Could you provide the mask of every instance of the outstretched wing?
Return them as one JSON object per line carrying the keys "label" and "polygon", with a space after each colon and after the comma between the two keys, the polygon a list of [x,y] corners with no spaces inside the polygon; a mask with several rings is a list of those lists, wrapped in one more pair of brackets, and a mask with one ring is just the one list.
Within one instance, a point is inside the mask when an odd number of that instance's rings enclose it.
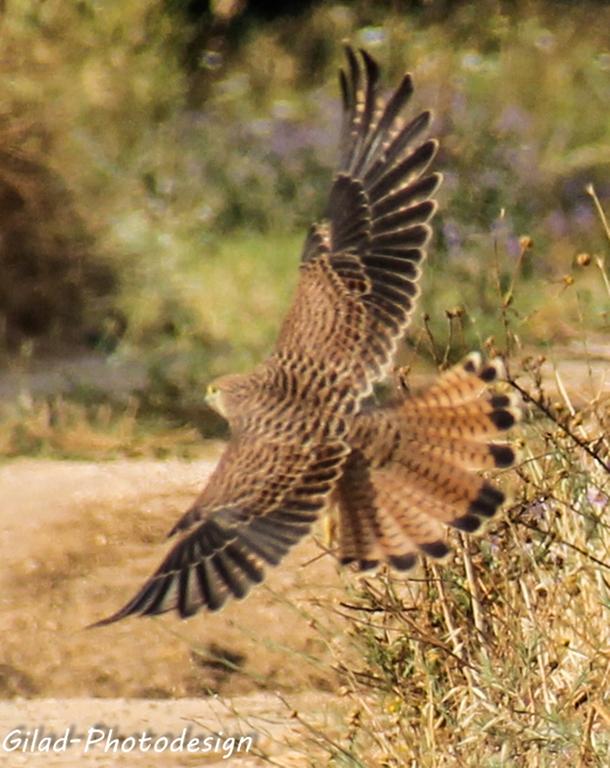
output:
{"label": "outstretched wing", "polygon": [[279,441],[263,443],[259,440],[245,438],[229,444],[202,494],[170,533],[183,533],[157,570],[134,597],[115,614],[93,625],[99,626],[111,623],[132,614],[159,614],[176,608],[182,617],[193,615],[201,606],[213,611],[220,609],[229,597],[244,598],[252,585],[263,582],[265,565],[277,565],[289,549],[307,533],[339,477],[349,449],[340,441],[319,446],[288,444]]}
{"label": "outstretched wing", "polygon": [[430,124],[430,112],[423,112],[408,122],[401,116],[413,91],[411,76],[407,73],[394,93],[385,101],[379,96],[377,63],[363,50],[359,57],[347,47],[348,72],[341,72],[344,115],[339,169],[333,183],[323,221],[311,228],[302,253],[301,277],[293,304],[283,324],[278,343],[278,355],[290,358],[296,354],[316,366],[348,375],[354,392],[361,395],[369,390],[372,382],[382,377],[395,354],[396,344],[406,328],[418,294],[417,281],[431,231],[428,222],[436,211],[436,203],[430,199],[442,180],[439,174],[424,175],[439,146],[435,140],[420,141]]}
{"label": "outstretched wing", "polygon": [[[256,434],[240,434],[229,446],[202,495],[173,530],[183,535],[152,577],[124,608],[100,624],[108,623],[133,613],[154,614],[176,608],[184,617],[204,606],[212,610],[220,608],[229,596],[243,597],[252,584],[262,581],[264,564],[274,564],[306,533],[338,481],[349,450],[344,440],[348,421],[339,419],[333,431],[328,425],[338,410],[343,415],[354,411],[358,398],[363,396],[391,362],[397,341],[406,327],[416,297],[419,268],[430,233],[427,223],[437,207],[430,198],[440,182],[439,174],[423,176],[438,147],[433,140],[417,143],[431,120],[427,112],[406,123],[401,116],[413,89],[408,74],[387,102],[378,97],[378,67],[363,50],[359,58],[348,48],[348,73],[341,76],[344,108],[344,124],[340,167],[330,192],[325,221],[311,229],[305,246],[297,295],[281,330],[277,348],[267,365],[286,383],[286,402],[262,415]],[[279,418],[290,419],[288,412],[298,399],[314,425],[304,422],[300,442],[277,438],[272,425]]]}

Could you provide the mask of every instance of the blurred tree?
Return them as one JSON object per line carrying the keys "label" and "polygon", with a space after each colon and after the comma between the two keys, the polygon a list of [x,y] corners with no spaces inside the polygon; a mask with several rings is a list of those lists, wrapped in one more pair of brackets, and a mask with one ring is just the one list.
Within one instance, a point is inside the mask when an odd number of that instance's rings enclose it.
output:
{"label": "blurred tree", "polygon": [[71,197],[62,179],[41,162],[31,158],[0,140],[0,217],[2,224],[0,239],[0,320],[3,326],[3,340],[9,351],[18,350],[24,341],[33,339],[72,344],[82,342],[96,333],[97,326],[102,325],[105,312],[103,297],[108,297],[116,287],[116,280],[110,268],[92,254],[93,243],[73,205]]}

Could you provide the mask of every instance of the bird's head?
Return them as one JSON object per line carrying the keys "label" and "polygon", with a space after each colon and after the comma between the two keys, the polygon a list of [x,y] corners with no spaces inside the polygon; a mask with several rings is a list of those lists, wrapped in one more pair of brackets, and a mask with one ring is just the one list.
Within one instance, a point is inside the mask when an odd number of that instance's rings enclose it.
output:
{"label": "bird's head", "polygon": [[230,422],[234,422],[247,413],[255,403],[255,393],[250,375],[230,374],[215,379],[208,385],[205,398],[207,405]]}

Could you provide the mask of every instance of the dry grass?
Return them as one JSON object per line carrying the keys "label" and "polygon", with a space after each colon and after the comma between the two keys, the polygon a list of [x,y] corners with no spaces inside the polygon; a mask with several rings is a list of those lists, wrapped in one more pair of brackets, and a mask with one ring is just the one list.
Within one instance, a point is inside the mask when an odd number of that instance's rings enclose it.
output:
{"label": "dry grass", "polygon": [[[576,406],[559,370],[543,358],[518,355],[519,339],[513,327],[519,319],[507,312],[509,292],[520,290],[516,273],[508,293],[499,293],[498,309],[504,326],[504,348],[513,387],[521,393],[528,416],[519,436],[521,456],[517,467],[498,478],[513,500],[502,519],[489,525],[484,535],[476,540],[455,533],[453,558],[441,565],[427,563],[409,579],[386,571],[374,577],[346,578],[346,597],[326,602],[326,624],[316,623],[334,657],[333,671],[339,675],[351,713],[341,735],[311,728],[312,741],[326,752],[329,766],[370,766],[426,768],[478,767],[535,768],[606,766],[610,761],[610,523],[608,516],[610,493],[610,398],[606,376],[599,383],[591,373],[591,361]],[[607,281],[603,258],[596,264]],[[608,228],[600,206],[601,227]]]}
{"label": "dry grass", "polygon": [[372,577],[344,576],[345,594],[324,596],[291,609],[309,618],[334,661],[327,672],[340,678],[339,697],[331,710],[349,712],[343,726],[319,728],[305,711],[290,713],[309,733],[301,748],[310,765],[439,768],[492,766],[536,768],[606,766],[610,760],[610,621],[610,526],[607,515],[610,492],[609,449],[606,437],[610,403],[607,396],[592,400],[588,407],[577,412],[566,394],[562,403],[551,401],[537,377],[538,362],[519,378],[518,386],[534,402],[523,434],[520,464],[499,480],[513,492],[513,500],[502,520],[491,523],[483,536],[475,540],[455,534],[453,558],[440,565],[426,563],[408,579],[386,570]]}
{"label": "dry grass", "polygon": [[[444,120],[447,176],[438,250],[428,263],[421,305],[432,317],[417,341],[441,367],[478,342],[506,356],[513,379],[528,405],[520,465],[500,478],[514,500],[479,540],[455,538],[455,556],[445,564],[425,566],[412,576],[344,577],[344,592],[333,589],[325,570],[303,598],[289,579],[279,583],[274,603],[263,590],[246,611],[236,604],[216,623],[200,620],[209,636],[220,634],[232,653],[246,640],[255,664],[247,685],[308,685],[314,690],[342,685],[334,713],[350,710],[349,719],[325,730],[306,713],[294,713],[309,735],[300,748],[312,765],[438,768],[601,766],[610,765],[610,581],[608,387],[593,377],[576,399],[553,361],[526,355],[521,340],[549,345],[578,338],[586,352],[582,365],[591,371],[596,363],[588,328],[607,334],[610,283],[599,241],[609,230],[598,198],[580,200],[586,179],[603,177],[608,138],[603,123],[607,58],[592,24],[541,17],[523,20],[516,34],[499,11],[477,36],[473,19],[428,30],[388,17],[380,27],[361,31],[342,5],[338,15],[322,8],[311,22],[327,34],[334,17],[333,40],[346,35],[369,46],[366,35],[377,31],[398,75],[408,50],[423,93]],[[314,148],[315,158],[281,145],[268,163],[269,129],[260,138],[260,116],[276,105],[290,114],[278,127],[325,125],[335,117],[316,90],[300,95],[294,81],[282,82],[293,57],[304,60],[310,34],[284,45],[279,31],[257,34],[216,81],[209,112],[240,128],[218,133],[218,119],[193,128],[180,110],[185,80],[174,55],[169,55],[166,15],[112,4],[113,13],[95,11],[95,24],[74,5],[67,26],[64,4],[54,0],[32,16],[26,3],[15,3],[5,25],[15,39],[5,59],[22,63],[19,78],[6,77],[5,96],[14,113],[37,114],[56,129],[47,159],[83,203],[77,207],[98,246],[122,274],[119,308],[129,319],[128,340],[150,365],[162,409],[190,408],[208,375],[251,365],[268,348],[287,300],[301,238],[299,223],[326,193],[327,134],[298,140]],[[82,695],[146,695],[141,678],[120,677],[135,637],[143,649],[149,695],[181,695],[230,686],[210,680],[211,644],[186,637],[150,641],[150,625],[120,626],[95,642],[74,633],[84,620],[63,617],[65,604],[109,607],[127,580],[107,542],[125,537],[149,548],[150,530],[133,519],[135,503],[105,513],[97,499],[91,510],[79,508],[69,526],[54,528],[57,549],[39,570],[20,579],[31,601],[13,585],[11,665],[34,673],[32,689]],[[3,409],[0,455],[43,454],[66,456],[159,455],[191,450],[198,437],[189,429],[166,430],[145,421],[135,400],[123,407],[26,398]],[[302,578],[298,552],[273,579]],[[227,653],[211,659],[215,676],[235,663]],[[110,570],[91,586],[83,576],[99,565]],[[123,34],[129,37],[120,56],[105,42]],[[89,676],[105,651],[112,655],[96,679]],[[287,65],[268,71],[278,52]],[[186,675],[178,687],[170,678],[180,668]],[[51,615],[39,613],[42,593]],[[46,659],[24,637],[47,649]],[[209,666],[201,684],[202,659]],[[597,209],[602,227],[590,220]]]}
{"label": "dry grass", "polygon": [[106,402],[89,404],[67,399],[59,395],[36,400],[24,393],[15,403],[0,404],[0,418],[3,427],[0,436],[0,456],[7,458],[26,455],[53,456],[60,458],[84,458],[104,460],[119,456],[138,457],[151,457],[179,456],[190,458],[202,455],[201,436],[194,427],[171,426],[164,420],[142,417],[140,401],[132,396],[123,405]]}

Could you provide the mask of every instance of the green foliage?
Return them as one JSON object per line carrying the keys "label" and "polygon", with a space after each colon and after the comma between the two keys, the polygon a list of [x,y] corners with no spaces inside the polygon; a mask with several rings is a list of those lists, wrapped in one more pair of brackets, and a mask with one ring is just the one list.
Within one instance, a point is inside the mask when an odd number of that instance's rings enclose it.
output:
{"label": "green foliage", "polygon": [[167,53],[174,50],[170,20],[161,13],[160,4],[134,4],[55,1],[40,3],[16,0],[2,9],[0,33],[3,54],[0,66],[0,98],[2,105],[0,128],[0,210],[4,221],[0,258],[0,314],[6,343],[13,346],[29,338],[81,344],[88,334],[97,334],[106,314],[112,311],[124,263],[129,261],[129,253],[114,250],[107,238],[117,211],[124,209],[159,124],[179,108],[182,80],[174,56]]}
{"label": "green foliage", "polygon": [[[306,227],[322,212],[336,154],[339,117],[336,70],[342,59],[339,41],[348,38],[377,56],[389,88],[407,65],[416,78],[416,107],[434,107],[442,151],[437,166],[446,174],[420,305],[435,338],[449,339],[453,357],[495,335],[501,341],[503,322],[498,296],[515,322],[514,332],[524,344],[550,344],[570,338],[580,328],[607,329],[609,308],[594,260],[605,246],[585,184],[595,181],[603,203],[606,195],[610,132],[607,116],[609,62],[603,35],[605,7],[540,5],[464,4],[414,13],[366,3],[317,5],[305,13],[264,24],[248,19],[237,47],[222,44],[232,34],[230,25],[208,32],[195,69],[183,66],[187,42],[192,55],[192,32],[173,3],[27,2],[9,3],[2,18],[3,57],[0,89],[5,111],[1,137],[8,154],[23,157],[39,169],[36,186],[61,204],[28,218],[25,225],[55,235],[53,257],[42,249],[40,278],[12,277],[12,296],[24,285],[24,302],[60,318],[70,338],[145,364],[150,372],[146,405],[201,424],[203,382],[214,374],[248,367],[269,350],[296,281],[298,257]],[[433,356],[421,320],[414,324],[410,343]],[[577,252],[590,253],[593,266],[587,270],[573,267]],[[516,297],[507,291],[516,273],[523,282]],[[520,237],[529,236],[534,245],[522,254]],[[25,201],[39,198],[21,184]]]}
{"label": "green foliage", "polygon": [[[187,74],[182,65],[186,35],[174,2],[12,1],[2,12],[0,208],[3,214],[20,198],[26,214],[11,231],[36,252],[36,274],[6,268],[24,255],[17,246],[0,261],[0,298],[20,294],[82,335],[95,315],[110,318],[97,340],[123,358],[145,362],[150,383],[138,397],[101,405],[96,397],[32,399],[26,395],[2,408],[0,454],[84,456],[190,453],[198,436],[175,425],[189,421],[207,432],[218,429],[202,406],[204,381],[215,374],[248,368],[269,350],[297,279],[298,257],[306,225],[322,211],[334,158],[339,116],[335,74],[343,38],[367,47],[380,61],[389,87],[407,65],[415,74],[419,107],[434,107],[443,150],[438,164],[445,174],[436,233],[422,284],[421,313],[408,342],[441,365],[477,345],[507,353],[515,384],[531,398],[532,412],[509,515],[476,545],[456,542],[458,554],[445,568],[426,567],[422,579],[365,579],[351,594],[327,633],[353,714],[333,740],[319,736],[330,765],[443,766],[600,766],[608,764],[608,495],[608,403],[594,388],[575,405],[553,369],[543,377],[532,347],[544,346],[552,358],[568,353],[556,344],[577,340],[586,351],[608,328],[608,285],[603,228],[584,186],[593,181],[606,204],[609,160],[607,4],[586,4],[454,3],[441,15],[402,12],[400,4],[324,3],[298,18],[250,26],[230,56],[202,50],[199,69]],[[596,354],[589,352],[579,364],[592,370]],[[81,267],[94,278],[79,282]]]}
{"label": "green foliage", "polygon": [[[415,71],[418,105],[434,107],[443,150],[439,164],[445,173],[437,231],[423,283],[422,306],[436,335],[444,331],[445,311],[459,308],[464,349],[498,332],[497,287],[506,288],[515,270],[528,279],[509,311],[524,319],[524,342],[550,343],[567,338],[580,323],[599,329],[607,327],[607,301],[596,278],[578,271],[578,291],[570,290],[558,314],[556,298],[563,295],[578,251],[599,252],[604,246],[592,203],[584,190],[586,181],[598,182],[604,195],[610,134],[605,114],[608,64],[601,39],[585,27],[587,15],[577,11],[555,20],[550,12],[504,15],[497,10],[483,17],[468,7],[452,16],[452,23],[421,27],[408,17],[341,6],[322,6],[306,16],[250,30],[239,50],[218,68],[202,71],[206,96],[201,112],[190,113],[197,126],[183,126],[184,141],[165,142],[151,174],[162,214],[155,222],[155,235],[170,238],[158,244],[159,256],[147,262],[153,309],[160,289],[175,294],[170,306],[190,303],[188,284],[197,287],[206,323],[198,326],[221,347],[233,350],[222,362],[234,369],[269,348],[273,334],[253,332],[247,318],[257,311],[253,281],[262,295],[279,297],[257,322],[276,328],[289,299],[303,231],[325,205],[338,127],[337,90],[334,73],[342,55],[331,42],[349,36],[379,57],[387,84],[394,82],[406,64]],[[228,281],[242,284],[241,318],[232,323],[216,323],[214,317],[227,318],[228,293],[204,290],[215,268],[209,257],[221,248]],[[128,311],[134,340],[155,339],[149,315]],[[534,246],[521,258],[520,237],[528,235]],[[188,334],[195,333],[197,322],[184,325]],[[163,263],[163,278],[158,281],[159,264]],[[279,259],[288,271],[275,269]],[[535,311],[539,322],[527,322]],[[541,293],[550,298],[541,306]]]}

